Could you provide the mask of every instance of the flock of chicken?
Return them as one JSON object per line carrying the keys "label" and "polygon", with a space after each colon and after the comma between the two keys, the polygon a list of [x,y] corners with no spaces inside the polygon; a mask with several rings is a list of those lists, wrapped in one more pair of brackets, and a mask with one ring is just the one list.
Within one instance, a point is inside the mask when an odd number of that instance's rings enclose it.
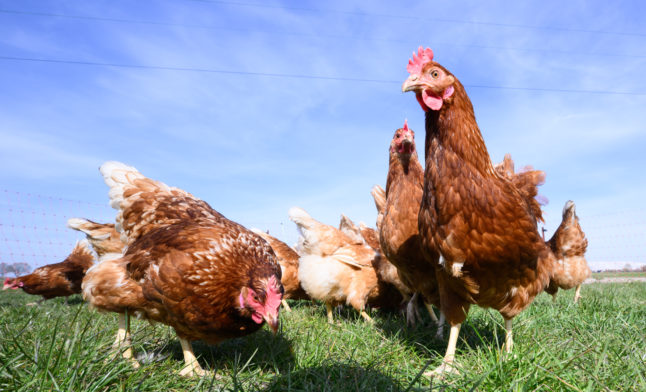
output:
{"label": "flock of chicken", "polygon": [[[190,341],[201,340],[212,343],[256,332],[266,322],[276,333],[281,303],[289,311],[286,299],[324,301],[330,323],[335,305],[351,305],[367,322],[373,322],[365,308],[406,309],[408,321],[415,322],[416,304],[423,301],[442,338],[445,321],[450,327],[448,346],[441,366],[431,373],[455,372],[454,357],[460,327],[472,304],[499,310],[506,323],[505,353],[512,351],[512,320],[543,290],[555,296],[558,289],[576,288],[575,303],[579,296],[580,284],[591,274],[584,257],[587,243],[571,200],[565,204],[562,223],[550,241],[544,241],[538,233],[538,222],[542,220],[541,206],[537,200],[537,187],[544,182],[545,173],[529,168],[516,172],[509,154],[499,165],[493,165],[474,117],[473,107],[459,79],[433,60],[433,51],[420,47],[408,64],[409,75],[401,90],[414,92],[426,116],[425,169],[418,161],[414,133],[406,124],[396,131],[389,147],[389,167],[385,191],[377,185],[372,191],[378,213],[376,230],[343,217],[338,228],[318,222],[297,206],[288,213],[301,235],[295,249],[262,231],[250,230],[224,217],[203,201],[182,190],[145,177],[134,168],[117,162],[107,162],[99,169],[109,189],[110,205],[118,211],[115,225],[74,218],[67,225],[86,234],[88,240],[80,242],[64,262],[38,268],[30,275],[5,280],[4,288],[16,288],[48,298],[80,293],[93,308],[120,314],[116,345],[124,358],[139,366],[130,349],[129,315],[173,326],[179,337],[186,361],[181,375],[204,375],[193,353]],[[439,320],[433,308],[439,308]]]}

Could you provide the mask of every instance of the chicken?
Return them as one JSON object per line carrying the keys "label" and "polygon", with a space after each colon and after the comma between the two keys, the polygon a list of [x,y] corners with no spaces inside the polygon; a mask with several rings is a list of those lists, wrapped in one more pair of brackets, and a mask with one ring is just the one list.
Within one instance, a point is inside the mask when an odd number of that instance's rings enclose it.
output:
{"label": "chicken", "polygon": [[43,266],[36,269],[30,274],[11,279],[7,277],[4,282],[3,289],[16,289],[21,288],[24,292],[34,295],[39,295],[43,297],[38,303],[48,299],[64,296],[67,302],[67,297],[71,295],[81,293],[81,283],[86,272],[94,263],[94,256],[88,245],[87,241],[79,241],[75,246],[70,254],[64,261],[57,263]]}
{"label": "chicken", "polygon": [[555,257],[538,232],[537,213],[514,182],[495,170],[476,121],[472,105],[462,84],[445,68],[433,61],[433,51],[420,48],[409,62],[407,69],[410,75],[402,87],[402,92],[413,91],[426,116],[426,123],[424,188],[419,216],[420,235],[426,254],[440,253],[439,263],[427,259],[436,269],[441,309],[451,326],[449,340],[443,362],[432,374],[437,375],[454,371],[455,349],[461,323],[465,320],[470,304],[498,310],[504,318],[506,334],[504,348],[507,353],[512,350],[512,319],[532,302],[535,297],[548,286]]}
{"label": "chicken", "polygon": [[301,286],[298,277],[299,257],[297,252],[288,245],[267,233],[257,229],[252,229],[252,231],[262,237],[271,246],[275,253],[282,272],[281,282],[284,288],[284,293],[282,303],[286,311],[291,311],[291,310],[285,299],[304,300],[309,300],[310,298]]}
{"label": "chicken", "polygon": [[368,304],[378,307],[390,307],[401,302],[402,298],[392,285],[379,280],[373,264],[379,256],[372,248],[363,242],[359,243],[336,228],[321,223],[312,218],[302,209],[294,207],[289,210],[289,217],[297,226],[302,238],[298,276],[303,288],[311,298],[325,302],[329,323],[333,322],[332,310],[335,305],[347,304],[356,309],[365,320],[372,322],[371,318],[364,309]]}
{"label": "chicken", "polygon": [[555,300],[559,288],[565,290],[576,287],[574,299],[575,304],[580,297],[581,284],[592,275],[584,256],[587,249],[588,242],[580,226],[574,202],[568,201],[564,206],[561,223],[550,240],[548,241],[548,245],[556,256],[557,260],[554,266],[553,275],[546,292],[552,295]]}
{"label": "chicken", "polygon": [[420,293],[431,318],[438,324],[438,336],[442,334],[443,320],[438,320],[431,305],[440,306],[437,282],[434,265],[438,263],[439,254],[434,251],[425,256],[422,252],[421,240],[418,227],[417,219],[422,198],[424,172],[418,159],[413,130],[409,129],[406,121],[403,127],[396,130],[389,147],[389,169],[387,177],[385,196],[385,202],[379,235],[380,246],[386,256],[396,267],[403,282],[411,292]]}
{"label": "chicken", "polygon": [[278,314],[283,292],[280,267],[270,246],[260,237],[238,224],[227,219],[203,201],[184,191],[147,178],[134,168],[118,162],[107,162],[99,168],[110,190],[109,194],[112,207],[118,210],[116,227],[126,239],[127,249],[123,257],[107,263],[101,263],[89,273],[83,283],[83,294],[93,306],[101,310],[137,315],[145,319],[161,322],[174,328],[179,338],[183,350],[185,363],[180,375],[201,375],[205,373],[195,358],[190,341],[201,340],[214,344],[226,339],[244,336],[260,329],[266,320],[275,333],[278,327]]}

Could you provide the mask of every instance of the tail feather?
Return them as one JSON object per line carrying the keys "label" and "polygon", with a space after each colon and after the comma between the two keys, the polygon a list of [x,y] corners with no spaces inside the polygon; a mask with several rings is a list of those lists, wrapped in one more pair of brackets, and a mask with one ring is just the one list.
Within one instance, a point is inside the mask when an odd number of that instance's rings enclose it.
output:
{"label": "tail feather", "polygon": [[120,209],[121,204],[124,200],[124,194],[126,190],[133,187],[133,180],[145,178],[136,168],[116,161],[109,161],[100,166],[100,172],[109,188],[110,206],[115,209]]}
{"label": "tail feather", "polygon": [[96,240],[104,240],[110,238],[111,234],[109,231],[103,230],[97,230],[111,226],[106,224],[101,224],[94,222],[81,218],[70,218],[67,222],[67,226],[72,229],[83,232],[85,234],[89,237]]}
{"label": "tail feather", "polygon": [[109,186],[110,205],[119,211],[116,218],[116,229],[126,234],[129,243],[146,233],[160,227],[179,222],[188,219],[222,219],[221,215],[211,208],[207,203],[180,189],[171,187],[161,182],[147,178],[133,167],[119,162],[111,161],[105,163],[100,167],[100,171],[104,178],[105,183]]}
{"label": "tail feather", "polygon": [[379,185],[374,185],[371,191],[371,196],[372,194],[375,204],[376,208],[379,213],[383,213],[386,203],[386,193],[384,189]]}
{"label": "tail feather", "polygon": [[506,178],[512,182],[530,207],[531,211],[538,222],[544,222],[541,206],[547,204],[548,200],[543,196],[538,194],[538,186],[545,184],[545,172],[539,170],[535,170],[530,166],[525,167],[517,173],[515,171],[515,166],[510,154],[506,154],[502,162],[494,166],[498,174]]}
{"label": "tail feather", "polygon": [[365,243],[359,227],[356,226],[352,220],[343,214],[341,214],[341,218],[339,226],[339,230],[346,235],[356,244],[361,244]]}
{"label": "tail feather", "polygon": [[296,224],[301,227],[308,229],[313,227],[320,223],[312,218],[306,211],[301,208],[297,207],[292,207],[288,212],[289,218]]}
{"label": "tail feather", "polygon": [[386,193],[384,189],[379,185],[374,185],[371,191],[375,204],[378,214],[376,224],[378,229],[380,228],[384,213],[386,204]]}
{"label": "tail feather", "polygon": [[351,239],[341,231],[331,226],[322,223],[314,219],[305,211],[298,207],[292,207],[288,213],[290,219],[296,224],[302,239],[299,243],[299,254],[304,255],[309,254],[313,254],[325,256],[330,255],[342,246],[353,242]]}

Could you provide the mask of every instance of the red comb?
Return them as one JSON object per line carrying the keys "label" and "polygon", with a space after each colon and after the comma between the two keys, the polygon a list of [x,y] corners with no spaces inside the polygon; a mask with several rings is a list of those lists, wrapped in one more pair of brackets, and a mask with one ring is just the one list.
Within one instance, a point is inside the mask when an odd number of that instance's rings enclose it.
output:
{"label": "red comb", "polygon": [[278,286],[279,284],[276,279],[275,276],[271,276],[267,284],[266,293],[265,308],[268,310],[278,311],[277,310],[281,303],[282,295]]}
{"label": "red comb", "polygon": [[409,129],[407,123],[407,119],[405,119],[405,124],[404,122],[403,130],[408,131]]}
{"label": "red comb", "polygon": [[413,57],[409,61],[407,68],[407,71],[411,74],[417,74],[421,72],[423,66],[427,63],[433,60],[433,51],[429,48],[424,49],[421,45],[418,49],[418,53],[416,55],[413,51]]}

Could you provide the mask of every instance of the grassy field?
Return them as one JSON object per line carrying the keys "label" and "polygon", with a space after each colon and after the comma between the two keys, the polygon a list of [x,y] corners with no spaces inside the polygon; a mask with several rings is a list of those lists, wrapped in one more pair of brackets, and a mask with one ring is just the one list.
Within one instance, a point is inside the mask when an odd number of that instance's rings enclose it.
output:
{"label": "grassy field", "polygon": [[427,320],[413,328],[406,328],[400,316],[372,312],[376,323],[370,326],[349,308],[337,313],[337,325],[327,325],[324,307],[305,302],[292,302],[293,313],[281,312],[281,330],[275,337],[266,328],[251,336],[226,342],[218,346],[194,345],[202,366],[216,371],[220,378],[185,379],[177,375],[183,366],[181,350],[173,331],[166,326],[137,321],[133,323],[133,346],[143,365],[137,371],[110,350],[116,331],[116,317],[111,314],[97,314],[75,297],[66,306],[61,299],[50,300],[39,306],[24,306],[35,298],[15,291],[0,293],[0,391],[200,391],[215,390],[322,391],[477,390],[646,391],[646,283],[585,285],[580,305],[572,305],[573,292],[561,292],[555,305],[544,293],[516,319],[514,355],[501,359],[499,348],[504,335],[501,315],[474,307],[462,330],[457,357],[461,374],[439,381],[419,376],[426,366],[431,369],[440,364],[446,341],[434,339],[435,330]]}
{"label": "grassy field", "polygon": [[642,277],[646,277],[646,271],[631,271],[625,272],[621,271],[613,272],[604,271],[602,272],[596,272],[592,273],[592,278],[598,280],[606,278],[626,277],[629,278]]}

